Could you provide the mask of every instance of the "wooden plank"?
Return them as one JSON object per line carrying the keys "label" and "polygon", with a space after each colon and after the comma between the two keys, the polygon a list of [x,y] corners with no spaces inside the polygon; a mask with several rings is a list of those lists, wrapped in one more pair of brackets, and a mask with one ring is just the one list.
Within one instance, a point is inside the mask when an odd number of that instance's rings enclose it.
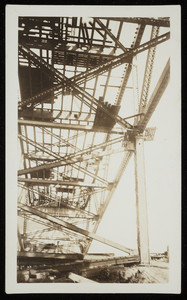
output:
{"label": "wooden plank", "polygon": [[68,278],[75,282],[80,283],[97,283],[99,282],[93,281],[84,277],[71,272],[68,274]]}
{"label": "wooden plank", "polygon": [[71,254],[53,253],[48,253],[38,252],[34,252],[18,251],[17,253],[17,257],[20,258],[37,258],[44,259],[42,258],[53,259],[58,259],[62,260],[66,259],[70,259],[75,260],[84,258],[82,254]]}

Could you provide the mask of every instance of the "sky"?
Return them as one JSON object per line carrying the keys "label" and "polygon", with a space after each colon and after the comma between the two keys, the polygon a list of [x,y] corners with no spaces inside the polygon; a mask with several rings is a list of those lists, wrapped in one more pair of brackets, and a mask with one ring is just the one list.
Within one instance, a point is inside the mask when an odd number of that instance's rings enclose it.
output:
{"label": "sky", "polygon": [[[180,157],[180,133],[179,128],[180,121],[178,117],[180,113],[180,101],[169,96],[170,85],[169,84],[148,125],[156,128],[156,133],[153,141],[148,141],[144,142],[146,182],[146,187],[148,211],[149,241],[150,245],[150,252],[165,252],[172,236],[171,225],[171,221],[173,217],[172,213],[172,204],[177,201],[180,206],[180,196],[178,188],[180,184],[180,169],[179,165]],[[136,219],[135,190],[134,157],[132,157],[123,175],[112,199],[103,217],[97,233],[116,242],[123,244],[128,247],[136,248]],[[101,249],[109,251],[109,246],[101,246],[94,241],[90,251],[97,251]],[[122,254],[120,251],[115,252],[115,253]]]}
{"label": "sky", "polygon": [[[172,84],[174,79],[172,75],[172,83],[169,83],[160,101],[147,126],[148,127],[157,127],[153,141],[145,141],[144,145],[145,161],[146,185],[148,216],[149,244],[151,253],[166,251],[167,247],[171,242],[173,234],[175,229],[171,229],[171,222],[175,219],[173,207],[177,202],[180,208],[180,114],[180,94],[172,94],[173,89]],[[134,156],[130,161],[110,203],[103,217],[97,233],[105,237],[128,247],[136,248],[137,243],[136,224],[135,184],[134,163]],[[109,246],[100,246],[97,242],[93,242],[90,251],[97,251],[101,249],[109,251]],[[165,65],[161,64],[162,69],[160,68],[159,72],[162,72]],[[122,252],[114,250],[114,252],[122,255]],[[114,249],[110,248],[111,252]]]}

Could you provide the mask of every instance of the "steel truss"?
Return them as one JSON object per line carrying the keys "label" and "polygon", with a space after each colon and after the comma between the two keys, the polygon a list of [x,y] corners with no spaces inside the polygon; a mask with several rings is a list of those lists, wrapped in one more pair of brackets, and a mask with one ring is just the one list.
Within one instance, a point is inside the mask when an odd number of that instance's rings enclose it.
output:
{"label": "steel truss", "polygon": [[[137,202],[138,234],[138,251],[141,263],[149,263],[149,254],[148,243],[144,247],[142,234],[146,229],[141,221],[142,214],[140,203],[146,209],[145,197],[140,197],[139,190],[140,173],[143,167],[139,163],[139,159],[143,154],[143,147],[138,146],[138,139],[144,140],[144,132],[151,117],[169,82],[169,60],[167,63],[151,96],[149,96],[149,90],[154,68],[153,64],[157,46],[169,40],[171,32],[168,32],[169,22],[168,18],[92,18],[86,23],[80,18],[19,17],[19,75],[21,98],[18,104],[18,134],[23,162],[18,173],[18,185],[20,192],[18,200],[18,216],[26,221],[22,233],[18,232],[20,251],[24,251],[24,243],[30,242],[26,219],[46,227],[40,231],[40,237],[32,235],[33,241],[42,242],[46,228],[53,232],[52,241],[59,239],[55,235],[55,230],[73,237],[71,241],[64,237],[64,246],[60,250],[65,254],[86,254],[93,240],[95,240],[121,250],[131,255],[135,253],[132,249],[108,240],[96,234],[99,225],[131,157],[134,153],[136,165],[136,178],[138,182],[136,186]],[[124,100],[135,57],[143,52],[147,58],[144,70],[140,98],[135,109],[131,115],[125,116],[120,108]],[[120,151],[124,152],[121,162],[116,174],[111,174],[110,161]],[[129,37],[130,47],[123,37],[123,31],[125,27],[138,24],[133,36]],[[153,27],[150,37],[146,42],[140,43],[148,25]],[[164,28],[166,32],[159,35],[160,27]],[[116,31],[112,28],[115,21]],[[112,80],[117,80],[115,85]]]}

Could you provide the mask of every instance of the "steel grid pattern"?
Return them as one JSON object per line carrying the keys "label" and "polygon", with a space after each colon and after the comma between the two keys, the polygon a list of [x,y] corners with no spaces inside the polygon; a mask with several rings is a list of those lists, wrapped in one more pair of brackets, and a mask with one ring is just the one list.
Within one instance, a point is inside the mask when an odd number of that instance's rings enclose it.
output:
{"label": "steel grid pattern", "polygon": [[[99,224],[119,182],[134,151],[131,144],[136,134],[143,132],[169,80],[169,62],[162,76],[162,84],[158,84],[154,95],[148,100],[148,93],[156,47],[170,38],[168,30],[169,22],[168,18],[90,18],[86,21],[82,18],[63,17],[59,18],[39,17],[19,17],[19,77],[21,96],[18,106],[18,134],[23,164],[18,172],[18,184],[20,191],[18,199],[19,216],[47,227],[54,233],[50,240],[59,240],[55,234],[56,229],[74,237],[73,243],[67,243],[60,249],[65,253],[88,253],[92,238],[128,253],[134,253],[127,247],[114,243],[96,235]],[[133,58],[143,52],[147,54],[147,61],[142,89],[140,103],[144,103],[143,115],[139,116],[139,122],[134,126],[134,116],[130,122],[126,122],[124,114],[120,110],[131,74]],[[123,153],[119,169],[111,175],[110,162],[115,154],[122,151]],[[128,25],[135,29],[127,44],[123,36],[124,30]],[[152,26],[153,30],[149,40],[141,44],[147,26]],[[32,240],[40,242],[45,239],[42,234],[46,230],[37,228],[41,235],[32,234]],[[25,225],[23,235],[18,239],[23,238],[23,250],[29,236]],[[160,26],[166,29],[164,33],[158,35]],[[104,123],[99,122],[103,117]],[[143,113],[140,108],[138,113]],[[96,122],[97,113],[99,117]],[[159,95],[157,100],[155,95]]]}

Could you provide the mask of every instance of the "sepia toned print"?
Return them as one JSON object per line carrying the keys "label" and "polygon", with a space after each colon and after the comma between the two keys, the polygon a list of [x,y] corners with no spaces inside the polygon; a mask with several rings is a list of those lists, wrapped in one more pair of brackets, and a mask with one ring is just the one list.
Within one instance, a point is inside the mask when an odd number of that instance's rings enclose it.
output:
{"label": "sepia toned print", "polygon": [[[170,64],[169,55],[152,93],[150,94],[151,79],[154,68],[158,67],[154,63],[157,50],[162,43],[168,44],[170,37],[170,18],[153,18],[129,17],[125,18],[87,17],[70,17],[19,17],[18,32],[18,69],[20,92],[18,107],[18,133],[21,157],[18,179],[19,192],[18,197],[18,282],[85,282],[89,279],[98,282],[168,282],[168,251],[151,255],[149,246],[144,157],[144,142],[153,140],[156,128],[149,128],[147,125],[168,84],[170,76]],[[136,203],[137,225],[137,248],[133,249],[110,240],[97,234],[97,228],[132,155],[135,161]],[[105,253],[90,253],[89,250],[93,239],[124,252],[121,256]],[[143,55],[139,68],[139,54]],[[114,166],[114,161],[119,163]]]}
{"label": "sepia toned print", "polygon": [[103,6],[101,11],[99,7],[85,6],[31,6],[8,5],[6,15],[6,33],[7,46],[6,50],[7,88],[7,152],[6,249],[6,293],[13,293],[148,293],[180,293],[180,115],[180,10],[178,6],[159,7]]}

